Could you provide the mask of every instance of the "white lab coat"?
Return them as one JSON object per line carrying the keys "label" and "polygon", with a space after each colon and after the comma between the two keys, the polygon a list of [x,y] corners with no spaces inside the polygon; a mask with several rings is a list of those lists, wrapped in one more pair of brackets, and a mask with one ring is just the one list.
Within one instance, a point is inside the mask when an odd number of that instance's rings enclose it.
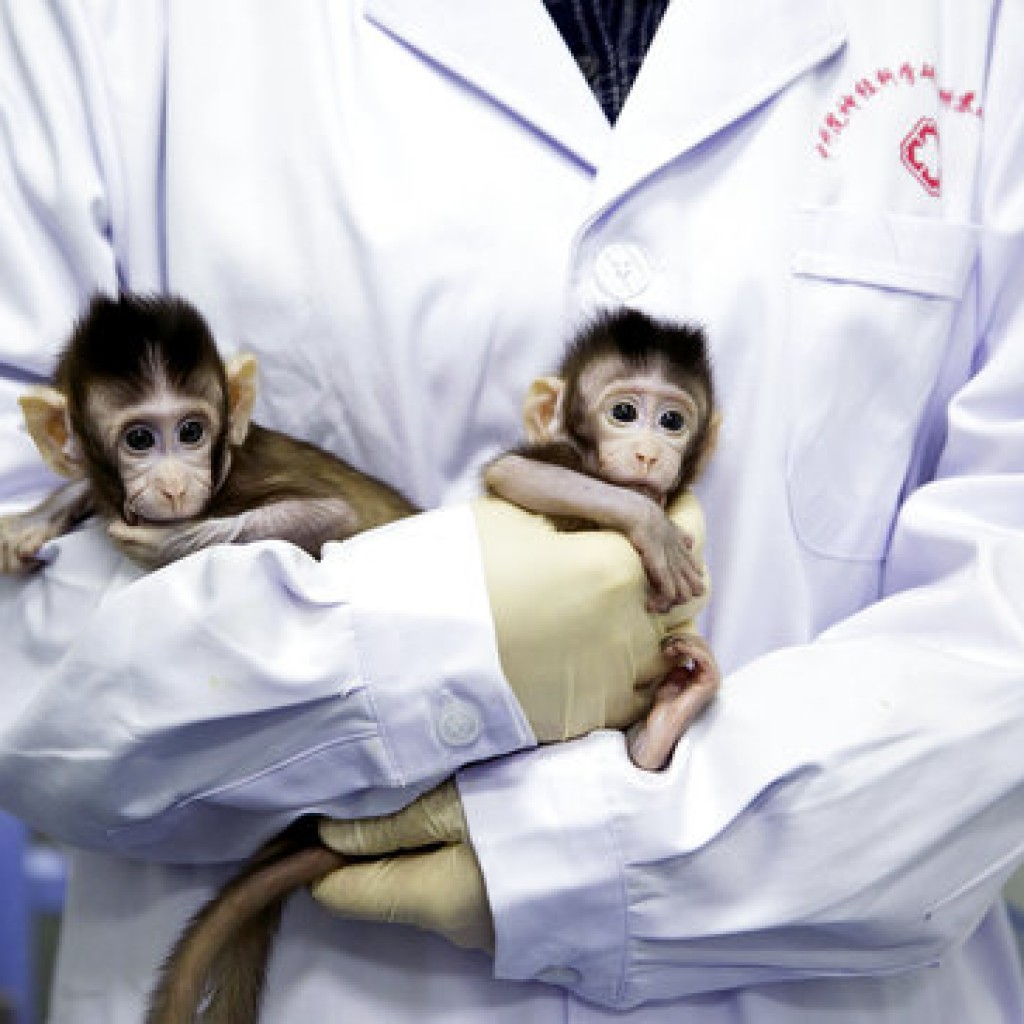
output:
{"label": "white lab coat", "polygon": [[[538,0],[312,0],[254,5],[247,0],[0,0],[0,500],[15,508],[48,484],[17,425],[13,398],[48,362],[90,287],[179,290],[202,306],[226,347],[255,350],[264,370],[259,419],[325,444],[442,511],[331,550],[320,564],[278,543],[212,551],[141,579],[90,529],[51,545],[46,572],[0,589],[5,691],[0,713],[0,802],[89,853],[77,854],[52,1018],[61,1024],[134,1024],[154,966],[182,921],[236,859],[300,808],[346,815],[385,811],[464,764],[459,781],[497,922],[496,960],[402,928],[341,923],[304,898],[293,902],[272,968],[265,1021],[576,1023],[617,1018],[678,1024],[1020,1024],[1024,1003],[998,889],[1024,853],[1024,11],[1020,0],[673,1],[617,127],[610,130]],[[613,732],[538,751],[496,664],[471,519],[460,502],[477,491],[480,464],[516,436],[520,395],[588,310],[621,303],[704,322],[712,340],[726,429],[702,486],[715,591],[705,626],[728,676],[721,698],[658,776],[632,770]]]}

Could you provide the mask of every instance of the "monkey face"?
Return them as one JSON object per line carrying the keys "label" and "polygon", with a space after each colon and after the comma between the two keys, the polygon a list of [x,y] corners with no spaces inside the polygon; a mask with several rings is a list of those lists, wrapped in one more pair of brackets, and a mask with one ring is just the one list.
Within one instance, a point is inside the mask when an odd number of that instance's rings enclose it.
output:
{"label": "monkey face", "polygon": [[697,399],[689,391],[670,381],[657,369],[632,373],[624,376],[608,373],[608,368],[596,367],[591,379],[585,383],[592,398],[592,425],[596,451],[596,471],[604,480],[642,492],[662,504],[676,489],[685,456],[698,430],[700,411]]}
{"label": "monkey face", "polygon": [[220,418],[215,406],[203,399],[160,390],[144,402],[120,408],[104,431],[104,439],[111,461],[117,465],[124,491],[123,517],[126,523],[164,523],[188,520],[202,513],[213,491],[212,455]]}

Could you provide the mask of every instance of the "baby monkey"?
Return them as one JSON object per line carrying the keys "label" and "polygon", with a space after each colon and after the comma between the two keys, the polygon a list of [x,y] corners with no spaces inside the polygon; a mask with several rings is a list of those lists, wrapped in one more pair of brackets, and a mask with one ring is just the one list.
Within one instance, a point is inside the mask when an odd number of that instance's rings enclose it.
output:
{"label": "baby monkey", "polygon": [[494,494],[530,510],[551,517],[561,529],[610,528],[623,534],[638,552],[651,584],[650,610],[664,611],[703,592],[702,571],[691,553],[691,545],[666,514],[671,503],[691,485],[713,449],[718,424],[710,364],[702,330],[688,325],[660,322],[639,311],[625,310],[602,315],[573,339],[555,376],[540,378],[532,384],[523,409],[529,444],[494,460],[485,471],[485,483]]}
{"label": "baby monkey", "polygon": [[0,519],[0,572],[17,573],[36,569],[38,548],[95,512],[105,519],[114,542],[144,567],[155,568],[213,544],[273,538],[288,540],[317,557],[325,541],[342,539],[417,511],[402,495],[318,447],[250,422],[256,395],[256,360],[243,354],[224,364],[202,315],[182,298],[122,295],[117,300],[95,296],[61,353],[51,385],[34,388],[20,400],[29,432],[47,465],[70,481],[26,513]]}
{"label": "baby monkey", "polygon": [[[572,339],[555,375],[534,380],[523,407],[528,444],[495,459],[485,470],[485,482],[494,495],[550,518],[560,530],[607,528],[623,533],[637,551],[650,582],[649,610],[665,612],[704,593],[704,571],[692,552],[692,539],[684,536],[667,514],[672,504],[694,482],[714,450],[720,418],[716,409],[713,376],[704,332],[696,326],[658,320],[636,310],[620,310],[600,315]],[[629,732],[629,755],[638,766],[655,771],[665,765],[685,728],[712,700],[720,684],[720,672],[710,648],[698,634],[689,632],[669,636],[661,646],[666,660],[677,667],[658,685],[652,712]]]}
{"label": "baby monkey", "polygon": [[[180,298],[122,295],[118,299],[94,298],[59,358],[52,386],[34,389],[21,402],[30,433],[48,465],[70,481],[29,512],[0,520],[0,570],[23,573],[38,567],[38,548],[95,512],[107,520],[109,533],[125,552],[148,568],[160,566],[212,544],[274,538],[289,540],[316,557],[327,540],[341,539],[417,511],[402,495],[318,448],[250,422],[255,398],[255,359],[242,355],[224,363],[199,312]],[[608,527],[621,531],[637,548],[651,583],[651,606],[662,611],[701,593],[704,577],[687,541],[667,517],[666,508],[692,481],[712,448],[717,422],[710,370],[700,330],[655,322],[641,313],[623,312],[599,318],[572,343],[557,376],[535,381],[524,407],[530,444],[493,462],[485,472],[487,487],[500,496],[553,519],[561,529]],[[268,959],[284,903],[291,894],[342,865],[343,858],[319,843],[315,817],[305,816],[272,840],[189,922],[166,962],[146,1016],[147,1024],[181,1024],[200,1015],[219,1024],[250,1024],[257,1019]],[[660,767],[684,728],[717,690],[719,672],[701,638],[687,635],[666,641],[668,662],[686,666],[660,684],[652,713],[631,746],[637,763]]]}

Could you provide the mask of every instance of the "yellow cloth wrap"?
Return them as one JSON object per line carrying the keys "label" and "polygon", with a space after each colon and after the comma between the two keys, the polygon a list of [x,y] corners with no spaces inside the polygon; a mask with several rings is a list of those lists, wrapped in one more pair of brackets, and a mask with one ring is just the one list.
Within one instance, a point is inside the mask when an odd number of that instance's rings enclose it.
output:
{"label": "yellow cloth wrap", "polygon": [[[649,695],[637,693],[633,685],[658,679],[670,667],[661,654],[660,643],[666,636],[693,631],[693,619],[706,602],[710,586],[705,566],[703,595],[660,616],[646,611],[647,580],[636,552],[624,538],[613,531],[559,532],[549,520],[491,496],[473,503],[501,665],[513,691],[517,694],[540,742],[556,741],[604,726],[623,727],[635,721],[647,707]],[[671,518],[693,541],[694,556],[701,561],[705,534],[702,510],[692,494],[684,494],[672,505]]]}

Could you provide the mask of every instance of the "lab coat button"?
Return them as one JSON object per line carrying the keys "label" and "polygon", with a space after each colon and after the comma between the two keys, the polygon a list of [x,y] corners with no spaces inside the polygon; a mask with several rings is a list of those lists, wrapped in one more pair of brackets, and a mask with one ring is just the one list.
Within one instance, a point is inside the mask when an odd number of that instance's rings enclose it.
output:
{"label": "lab coat button", "polygon": [[581,973],[574,968],[566,966],[554,966],[542,970],[537,976],[538,980],[552,984],[568,987],[578,984],[582,977]]}
{"label": "lab coat button", "polygon": [[651,282],[653,275],[653,268],[645,250],[635,244],[615,243],[604,247],[596,257],[594,268],[596,278],[601,288],[612,297],[621,301],[633,298],[645,290]]}
{"label": "lab coat button", "polygon": [[445,745],[451,747],[463,747],[474,743],[478,738],[482,730],[482,724],[478,714],[472,706],[462,700],[451,698],[446,701],[441,709],[437,724],[438,737]]}

